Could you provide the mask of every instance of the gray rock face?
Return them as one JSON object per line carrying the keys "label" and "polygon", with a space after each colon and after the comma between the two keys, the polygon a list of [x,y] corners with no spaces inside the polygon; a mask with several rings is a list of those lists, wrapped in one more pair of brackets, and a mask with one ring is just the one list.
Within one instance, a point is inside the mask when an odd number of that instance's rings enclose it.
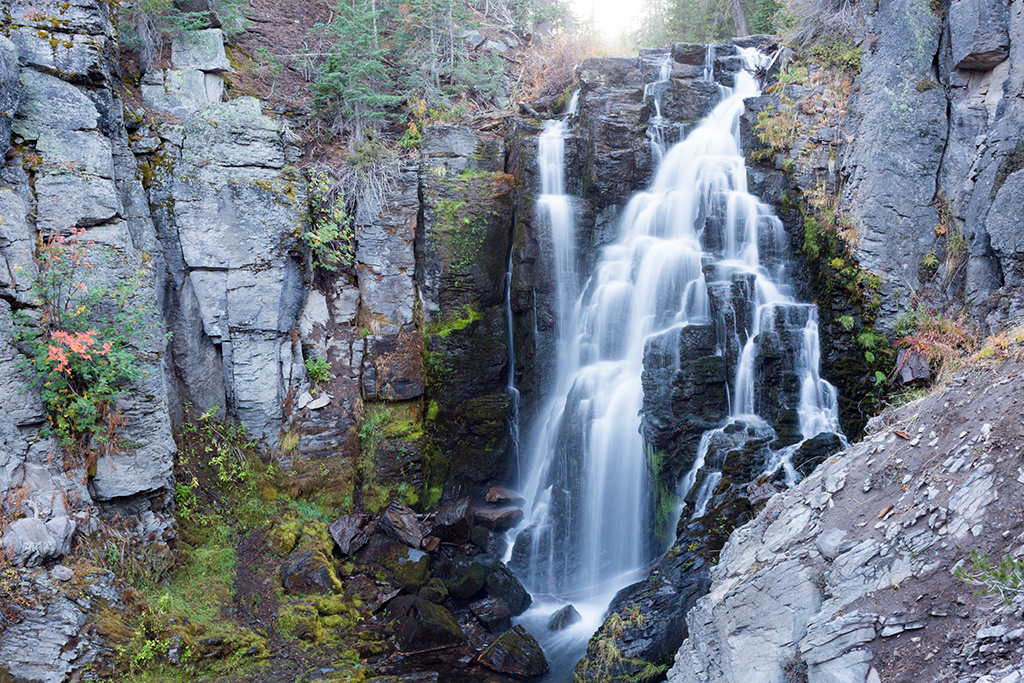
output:
{"label": "gray rock face", "polygon": [[[914,85],[929,76],[941,33],[940,21],[925,8],[907,0],[881,6],[873,23],[878,35],[876,49],[863,53],[863,70],[857,80],[861,92],[851,105],[860,117],[857,135],[844,170],[850,176],[842,197],[849,202],[859,232],[858,255],[863,266],[876,273],[891,273],[897,263],[903,276],[884,276],[881,317],[893,322],[900,311],[906,310],[911,292],[905,283],[915,281],[921,259],[932,246],[938,214],[932,202],[947,135],[945,113],[947,105],[942,88],[920,89]],[[918,40],[907,40],[909,35],[920,36]],[[899,155],[886,152],[899,149]]]}
{"label": "gray rock face", "polygon": [[1008,3],[1004,0],[954,0],[949,7],[949,21],[953,63],[957,69],[981,70],[985,71],[991,69],[1008,57],[1010,40],[1008,30]]}
{"label": "gray rock face", "polygon": [[[774,496],[755,520],[733,532],[712,572],[712,588],[688,614],[689,637],[679,649],[668,682],[782,681],[782,663],[795,658],[806,663],[808,682],[840,681],[854,683],[878,680],[871,661],[879,638],[934,627],[928,616],[900,612],[879,616],[890,594],[906,581],[916,579],[913,597],[932,589],[925,583],[949,568],[965,553],[956,547],[979,537],[993,521],[1001,491],[996,472],[998,457],[970,449],[994,428],[990,425],[971,441],[969,430],[956,437],[962,423],[931,433],[927,449],[894,434],[900,424],[927,424],[945,413],[940,396],[912,404],[887,417],[888,427],[829,460],[794,488]],[[863,523],[851,524],[847,511],[861,500],[892,502],[878,513],[873,508]],[[903,467],[896,476],[885,480],[878,463],[892,462],[890,454],[899,452]],[[942,487],[929,485],[931,461],[937,463],[934,449],[955,454],[937,466]],[[876,469],[872,479],[879,490],[859,482]],[[944,634],[943,621],[933,624]],[[962,425],[977,434],[976,425]],[[939,619],[946,613],[932,609]]]}
{"label": "gray rock face", "polygon": [[0,540],[17,562],[30,567],[59,558],[70,549],[74,533],[93,533],[96,523],[86,523],[90,516],[132,512],[134,530],[167,549],[165,541],[173,536],[168,508],[174,442],[171,436],[163,362],[166,341],[160,330],[147,339],[133,340],[146,372],[117,403],[124,422],[120,435],[129,446],[99,456],[92,472],[84,472],[83,463],[67,460],[55,444],[39,435],[46,418],[38,395],[19,366],[24,348],[15,348],[9,312],[12,305],[38,318],[37,301],[30,287],[37,271],[33,258],[38,235],[66,234],[71,227],[85,228],[90,279],[100,287],[135,278],[129,305],[153,305],[157,300],[154,254],[155,233],[122,120],[110,77],[114,31],[106,4],[84,0],[70,3],[17,4],[9,8],[18,27],[1,46],[3,145],[6,150],[11,134],[18,136],[21,155],[12,158],[0,176],[0,309],[0,455],[0,488],[9,507],[4,511],[17,517]]}
{"label": "gray rock face", "polygon": [[172,40],[172,52],[171,61],[175,69],[188,70],[192,69],[204,72],[213,72],[230,71],[231,67],[224,50],[224,33],[218,27],[186,32]]}
{"label": "gray rock face", "polygon": [[66,584],[58,593],[56,583],[62,568],[70,576],[69,568],[57,566],[49,574],[43,569],[20,570],[18,578],[23,589],[23,596],[30,599],[31,605],[19,609],[19,620],[0,631],[0,675],[8,674],[18,680],[46,683],[62,683],[82,674],[83,669],[96,667],[110,656],[109,648],[90,623],[101,608],[108,607],[113,610],[126,610],[121,600],[122,592],[114,586],[115,576],[109,572],[97,572],[87,576],[82,587]]}
{"label": "gray rock face", "polygon": [[18,108],[21,96],[21,90],[19,82],[19,71],[18,54],[16,46],[6,37],[0,36],[0,159],[4,156],[9,148],[12,120]]}
{"label": "gray rock face", "polygon": [[[209,105],[189,125],[166,131],[165,144],[173,150],[172,162],[156,172],[151,194],[174,208],[159,216],[163,247],[172,274],[177,300],[185,302],[174,323],[186,338],[173,350],[185,393],[199,405],[213,407],[224,399],[230,411],[249,427],[252,434],[274,445],[279,437],[284,401],[293,380],[295,350],[288,333],[295,328],[304,299],[298,240],[306,221],[305,187],[284,177],[281,170],[297,153],[282,129],[261,114],[258,100],[241,97],[229,103]],[[194,305],[199,311],[199,321],[185,319],[182,314]],[[194,365],[184,354],[199,351]]]}

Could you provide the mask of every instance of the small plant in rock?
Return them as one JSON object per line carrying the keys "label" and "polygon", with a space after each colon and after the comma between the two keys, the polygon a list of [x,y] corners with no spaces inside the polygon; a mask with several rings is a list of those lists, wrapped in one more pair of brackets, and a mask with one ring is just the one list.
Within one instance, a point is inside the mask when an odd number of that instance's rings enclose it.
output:
{"label": "small plant in rock", "polygon": [[319,386],[326,384],[330,377],[330,365],[327,359],[310,357],[305,360],[305,367],[310,380]]}
{"label": "small plant in rock", "polygon": [[967,584],[979,587],[985,592],[998,594],[1009,605],[1015,597],[1024,595],[1024,561],[1015,560],[1009,553],[999,564],[992,564],[989,560],[989,554],[979,554],[975,549],[970,552],[971,564],[970,569],[962,566],[956,568],[954,576]]}
{"label": "small plant in rock", "polygon": [[30,357],[21,364],[33,385],[39,388],[49,424],[49,430],[66,449],[87,452],[101,446],[116,448],[116,435],[125,422],[117,406],[117,399],[125,394],[128,385],[148,373],[138,350],[133,345],[149,343],[160,325],[151,307],[134,303],[132,297],[146,273],[140,270],[132,278],[110,286],[93,276],[94,269],[89,257],[94,244],[83,241],[85,229],[72,229],[70,236],[56,235],[42,242],[37,249],[36,262],[38,273],[31,282],[34,303],[38,306],[39,318],[37,322],[23,310],[14,315],[16,341],[22,342]]}

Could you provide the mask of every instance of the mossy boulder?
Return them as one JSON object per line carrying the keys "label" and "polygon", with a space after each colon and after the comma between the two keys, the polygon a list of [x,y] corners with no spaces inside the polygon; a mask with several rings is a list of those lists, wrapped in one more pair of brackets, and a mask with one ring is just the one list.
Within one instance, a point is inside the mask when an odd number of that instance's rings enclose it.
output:
{"label": "mossy boulder", "polygon": [[313,605],[307,604],[283,606],[280,610],[276,625],[279,632],[286,638],[295,638],[313,642],[321,642],[326,638],[326,633],[323,627],[318,610]]}
{"label": "mossy boulder", "polygon": [[466,641],[466,637],[448,610],[441,606],[413,596],[401,596],[389,602],[384,615],[393,622],[396,641],[401,651],[417,651],[459,644]]}
{"label": "mossy boulder", "polygon": [[343,587],[337,576],[331,556],[319,548],[296,550],[282,562],[280,571],[282,585],[286,593],[295,595],[341,591]]}
{"label": "mossy boulder", "polygon": [[479,661],[484,665],[500,673],[518,676],[539,676],[548,670],[549,666],[540,645],[521,625],[516,625],[500,636],[480,655]]}
{"label": "mossy boulder", "polygon": [[379,566],[393,583],[408,590],[417,591],[430,581],[431,555],[422,551],[380,536],[375,536],[365,548],[359,552],[358,560],[364,564]]}

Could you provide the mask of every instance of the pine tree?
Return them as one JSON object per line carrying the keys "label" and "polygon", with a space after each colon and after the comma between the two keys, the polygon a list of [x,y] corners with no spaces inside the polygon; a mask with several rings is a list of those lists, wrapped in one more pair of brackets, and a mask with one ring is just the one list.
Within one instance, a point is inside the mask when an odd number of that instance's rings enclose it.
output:
{"label": "pine tree", "polygon": [[386,50],[381,47],[378,32],[378,22],[381,13],[373,0],[342,0],[333,8],[337,18],[328,26],[317,26],[333,35],[336,40],[320,71],[319,76],[313,86],[318,109],[324,118],[332,121],[332,128],[338,133],[349,132],[353,146],[362,143],[365,128],[379,126],[387,117],[386,109],[398,106],[403,98],[392,94],[393,85],[385,58]]}

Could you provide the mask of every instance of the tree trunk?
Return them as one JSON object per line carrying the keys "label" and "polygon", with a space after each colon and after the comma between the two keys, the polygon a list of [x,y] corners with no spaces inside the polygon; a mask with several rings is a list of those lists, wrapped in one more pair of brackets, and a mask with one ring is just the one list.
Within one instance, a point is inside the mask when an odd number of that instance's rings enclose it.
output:
{"label": "tree trunk", "polygon": [[731,8],[735,26],[735,35],[738,37],[744,37],[749,35],[749,31],[743,9],[739,0],[731,0]]}

